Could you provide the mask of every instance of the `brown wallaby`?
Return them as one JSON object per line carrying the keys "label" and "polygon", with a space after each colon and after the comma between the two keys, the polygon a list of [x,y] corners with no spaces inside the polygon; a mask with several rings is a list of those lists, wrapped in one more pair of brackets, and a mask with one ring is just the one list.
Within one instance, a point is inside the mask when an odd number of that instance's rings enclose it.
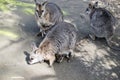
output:
{"label": "brown wallaby", "polygon": [[47,60],[49,61],[49,65],[52,66],[53,62],[54,62],[56,57],[55,56],[56,54],[61,55],[65,54],[70,55],[74,55],[73,52],[74,47],[75,49],[76,37],[77,30],[74,26],[74,25],[71,24],[66,22],[59,22],[58,24],[54,25],[54,26],[48,33],[40,44],[39,47],[36,47],[36,45],[33,46],[33,51],[31,52],[30,59],[29,63],[32,64],[39,62],[42,62],[43,60]]}
{"label": "brown wallaby", "polygon": [[61,10],[58,5],[57,5],[54,3],[46,1],[41,4],[39,3],[35,0],[34,0],[35,2],[36,7],[35,8],[35,15],[37,22],[37,23],[40,28],[40,32],[36,35],[39,36],[39,34],[42,34],[42,38],[46,33],[46,31],[50,29],[52,27],[54,27],[52,26],[59,22],[63,21],[63,14]]}

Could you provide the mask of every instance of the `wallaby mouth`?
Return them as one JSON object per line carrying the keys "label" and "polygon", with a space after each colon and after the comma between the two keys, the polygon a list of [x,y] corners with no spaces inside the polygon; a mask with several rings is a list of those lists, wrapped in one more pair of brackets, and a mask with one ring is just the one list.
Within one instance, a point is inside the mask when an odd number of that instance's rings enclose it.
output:
{"label": "wallaby mouth", "polygon": [[30,61],[26,62],[30,65],[32,65]]}

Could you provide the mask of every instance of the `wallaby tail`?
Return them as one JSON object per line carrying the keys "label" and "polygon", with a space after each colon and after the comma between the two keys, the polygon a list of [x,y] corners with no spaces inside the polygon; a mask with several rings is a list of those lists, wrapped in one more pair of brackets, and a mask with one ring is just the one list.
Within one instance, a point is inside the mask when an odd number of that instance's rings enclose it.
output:
{"label": "wallaby tail", "polygon": [[120,51],[120,45],[119,41],[112,41],[111,39],[107,39],[107,43],[110,48],[116,50]]}

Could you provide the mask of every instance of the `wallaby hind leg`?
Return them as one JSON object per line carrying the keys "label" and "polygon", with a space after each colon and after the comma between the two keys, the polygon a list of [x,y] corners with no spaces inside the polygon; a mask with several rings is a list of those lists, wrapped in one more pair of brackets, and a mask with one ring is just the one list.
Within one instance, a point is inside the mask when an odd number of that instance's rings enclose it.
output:
{"label": "wallaby hind leg", "polygon": [[72,52],[74,51],[71,49],[66,57],[67,58],[67,62],[70,62],[71,58],[72,58],[76,55]]}
{"label": "wallaby hind leg", "polygon": [[56,61],[57,63],[61,63],[63,61],[64,57],[64,55],[62,54],[57,54],[55,55],[56,57]]}
{"label": "wallaby hind leg", "polygon": [[61,63],[63,61],[64,57],[62,54],[59,58],[58,62]]}
{"label": "wallaby hind leg", "polygon": [[52,58],[49,59],[49,65],[51,68],[55,60],[55,56],[54,55],[50,57]]}

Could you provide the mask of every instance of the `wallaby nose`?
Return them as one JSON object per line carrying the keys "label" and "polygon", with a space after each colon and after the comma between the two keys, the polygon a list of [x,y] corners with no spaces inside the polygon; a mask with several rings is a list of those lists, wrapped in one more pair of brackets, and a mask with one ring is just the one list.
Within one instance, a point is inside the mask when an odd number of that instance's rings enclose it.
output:
{"label": "wallaby nose", "polygon": [[32,64],[30,59],[27,63],[27,64],[31,65]]}
{"label": "wallaby nose", "polygon": [[27,64],[31,65],[31,63],[33,59],[34,58],[29,58],[29,61],[28,59]]}

